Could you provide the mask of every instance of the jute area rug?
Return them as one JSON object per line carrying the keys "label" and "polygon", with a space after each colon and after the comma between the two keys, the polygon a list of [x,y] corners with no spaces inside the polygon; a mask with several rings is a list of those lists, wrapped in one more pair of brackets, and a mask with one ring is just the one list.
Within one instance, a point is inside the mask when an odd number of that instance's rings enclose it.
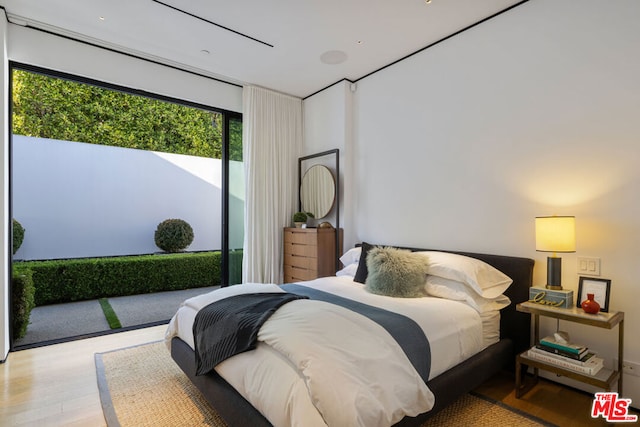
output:
{"label": "jute area rug", "polygon": [[[210,406],[202,395],[174,362],[162,341],[104,353],[98,353],[95,358],[97,371],[98,383],[103,410],[108,427],[172,426],[207,426],[222,427],[227,425]],[[513,409],[468,393],[427,422],[423,426],[535,426],[548,425]]]}

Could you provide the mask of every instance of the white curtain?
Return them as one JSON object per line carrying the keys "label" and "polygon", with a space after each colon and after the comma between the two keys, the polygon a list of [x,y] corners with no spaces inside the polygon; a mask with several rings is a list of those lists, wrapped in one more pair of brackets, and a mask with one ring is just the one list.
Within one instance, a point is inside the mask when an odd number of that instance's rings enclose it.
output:
{"label": "white curtain", "polygon": [[292,216],[296,208],[298,191],[297,162],[302,146],[302,100],[254,86],[246,86],[243,90],[243,153],[246,191],[243,257],[243,283],[253,282],[264,283],[282,283],[283,276],[282,272],[283,258],[282,250],[283,228],[290,225]]}

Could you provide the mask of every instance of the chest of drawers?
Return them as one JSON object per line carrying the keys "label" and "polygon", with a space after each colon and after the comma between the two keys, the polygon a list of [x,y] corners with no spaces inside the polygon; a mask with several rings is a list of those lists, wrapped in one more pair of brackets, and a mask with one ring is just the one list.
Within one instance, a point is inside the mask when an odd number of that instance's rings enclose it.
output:
{"label": "chest of drawers", "polygon": [[284,228],[284,282],[288,283],[307,280],[334,275],[336,263],[335,244],[336,230],[332,228]]}

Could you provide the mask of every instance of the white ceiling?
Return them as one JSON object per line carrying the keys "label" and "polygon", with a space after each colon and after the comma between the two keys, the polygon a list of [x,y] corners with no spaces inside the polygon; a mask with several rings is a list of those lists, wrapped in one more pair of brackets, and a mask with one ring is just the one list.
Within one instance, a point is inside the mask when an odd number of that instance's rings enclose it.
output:
{"label": "white ceiling", "polygon": [[[423,0],[235,0],[0,0],[10,22],[46,30],[132,54],[238,84],[254,84],[304,98],[344,78],[354,81],[464,28],[520,2],[520,0],[433,0],[428,4]],[[338,65],[321,62],[321,55],[333,51],[346,53],[346,60]],[[330,54],[329,58],[338,58],[344,54]]]}

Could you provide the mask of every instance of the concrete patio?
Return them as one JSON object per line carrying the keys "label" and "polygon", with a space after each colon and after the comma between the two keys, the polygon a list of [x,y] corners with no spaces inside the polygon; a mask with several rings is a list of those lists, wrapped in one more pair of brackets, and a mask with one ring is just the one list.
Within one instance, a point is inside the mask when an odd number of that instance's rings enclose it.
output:
{"label": "concrete patio", "polygon": [[208,292],[219,287],[210,287],[128,296],[107,298],[123,327],[119,329],[110,329],[98,300],[83,301],[35,307],[31,313],[30,320],[26,336],[14,342],[13,350],[18,350],[116,332],[130,329],[167,323],[176,312],[181,302],[191,297]]}

